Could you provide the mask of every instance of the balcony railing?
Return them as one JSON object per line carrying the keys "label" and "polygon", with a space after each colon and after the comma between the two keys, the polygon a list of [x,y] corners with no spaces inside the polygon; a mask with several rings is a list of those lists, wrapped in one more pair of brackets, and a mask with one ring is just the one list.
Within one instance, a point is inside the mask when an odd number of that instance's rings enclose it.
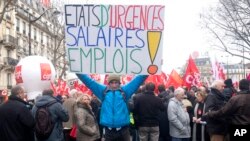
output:
{"label": "balcony railing", "polygon": [[4,64],[7,65],[12,66],[16,66],[18,64],[19,60],[17,59],[16,59],[9,57],[4,57]]}
{"label": "balcony railing", "polygon": [[3,38],[3,45],[4,43],[5,47],[9,47],[11,49],[15,49],[18,44],[18,40],[14,37],[10,35],[4,35]]}

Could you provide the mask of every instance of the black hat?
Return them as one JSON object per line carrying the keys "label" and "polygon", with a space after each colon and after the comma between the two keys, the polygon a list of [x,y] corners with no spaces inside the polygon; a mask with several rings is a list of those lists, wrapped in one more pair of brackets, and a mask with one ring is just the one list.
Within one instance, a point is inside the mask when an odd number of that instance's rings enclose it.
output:
{"label": "black hat", "polygon": [[247,91],[249,90],[250,81],[246,79],[243,79],[239,81],[239,89],[242,91],[248,90]]}
{"label": "black hat", "polygon": [[230,88],[228,87],[233,87],[232,79],[226,79],[224,82],[224,83],[226,86],[226,87]]}

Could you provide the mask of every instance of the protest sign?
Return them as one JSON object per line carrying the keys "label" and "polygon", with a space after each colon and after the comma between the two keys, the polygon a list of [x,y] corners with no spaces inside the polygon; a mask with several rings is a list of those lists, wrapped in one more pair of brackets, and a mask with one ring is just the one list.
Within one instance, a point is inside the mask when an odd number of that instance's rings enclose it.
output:
{"label": "protest sign", "polygon": [[69,66],[69,71],[74,72],[79,72],[87,74],[106,74],[110,73],[123,74],[157,74],[161,73],[163,39],[164,21],[164,11],[165,7],[161,5],[93,5],[89,4],[87,5],[65,5],[65,19],[66,25],[65,29],[66,41],[66,49]]}

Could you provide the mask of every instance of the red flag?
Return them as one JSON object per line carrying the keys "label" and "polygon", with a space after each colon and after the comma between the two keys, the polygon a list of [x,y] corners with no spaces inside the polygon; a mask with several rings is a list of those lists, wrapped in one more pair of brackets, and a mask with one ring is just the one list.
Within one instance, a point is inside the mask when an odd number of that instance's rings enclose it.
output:
{"label": "red flag", "polygon": [[54,94],[57,94],[57,89],[55,84],[51,81],[50,82],[52,91],[53,89]]}
{"label": "red flag", "polygon": [[96,81],[100,82],[101,78],[100,74],[90,74],[90,77]]}
{"label": "red flag", "polygon": [[108,85],[108,75],[106,74],[104,78],[104,85]]}
{"label": "red flag", "polygon": [[61,84],[59,92],[61,92],[58,94],[63,95],[64,92],[66,87],[66,81],[61,80]]}
{"label": "red flag", "polygon": [[163,72],[161,74],[157,76],[158,83],[161,84],[166,85],[168,79],[167,75]]}
{"label": "red flag", "polygon": [[177,88],[181,86],[182,86],[183,82],[183,81],[180,75],[174,70],[172,70],[171,74],[169,76],[168,80],[166,84],[166,87],[173,86],[176,88]]}
{"label": "red flag", "polygon": [[225,80],[225,76],[224,69],[223,65],[219,62],[218,62],[217,58],[211,58],[212,69],[212,73],[215,80],[219,80],[220,79]]}
{"label": "red flag", "polygon": [[248,74],[246,79],[249,80],[250,80],[250,73]]}
{"label": "red flag", "polygon": [[189,88],[192,86],[199,86],[201,85],[200,80],[200,74],[198,69],[194,61],[190,55],[188,62],[188,63],[185,74],[183,77],[183,86],[187,86]]}
{"label": "red flag", "polygon": [[133,77],[133,75],[123,75],[121,78],[121,82],[123,85],[131,81]]}
{"label": "red flag", "polygon": [[147,79],[146,78],[145,83],[147,83],[151,82],[157,84],[158,84],[158,82],[157,75],[149,75]]}
{"label": "red flag", "polygon": [[154,91],[157,95],[158,93],[158,89],[157,88],[159,84],[158,80],[158,76],[156,75],[149,75],[147,79],[146,78],[145,83],[147,83],[151,82],[155,84],[155,91]]}

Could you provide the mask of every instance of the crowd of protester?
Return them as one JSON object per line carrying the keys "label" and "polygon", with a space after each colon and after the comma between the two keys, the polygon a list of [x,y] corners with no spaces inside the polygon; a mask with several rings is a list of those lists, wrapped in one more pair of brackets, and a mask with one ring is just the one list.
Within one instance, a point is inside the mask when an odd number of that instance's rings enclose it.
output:
{"label": "crowd of protester", "polygon": [[[20,86],[13,87],[8,100],[0,105],[0,139],[6,141],[84,141],[181,141],[230,141],[229,132],[229,127],[233,125],[250,125],[250,102],[250,92],[249,88],[250,84],[249,80],[243,79],[239,81],[239,90],[234,89],[231,78],[224,81],[220,80],[215,80],[210,87],[200,86],[201,87],[192,86],[191,88],[183,87],[174,88],[173,86],[166,88],[163,84],[156,87],[154,83],[143,83],[147,77],[146,75],[139,75],[125,85],[121,87],[120,77],[116,75],[110,75],[108,79],[108,85],[106,86],[95,81],[87,75],[81,74],[76,74],[79,78],[93,93],[93,95],[88,95],[73,88],[67,96],[58,96],[57,98],[51,89],[44,90],[41,95],[34,100],[32,104],[24,100],[25,93],[25,89]],[[49,136],[44,139],[39,139],[36,131],[37,127],[37,112],[39,108],[49,104],[48,108],[53,124],[53,128]]]}

